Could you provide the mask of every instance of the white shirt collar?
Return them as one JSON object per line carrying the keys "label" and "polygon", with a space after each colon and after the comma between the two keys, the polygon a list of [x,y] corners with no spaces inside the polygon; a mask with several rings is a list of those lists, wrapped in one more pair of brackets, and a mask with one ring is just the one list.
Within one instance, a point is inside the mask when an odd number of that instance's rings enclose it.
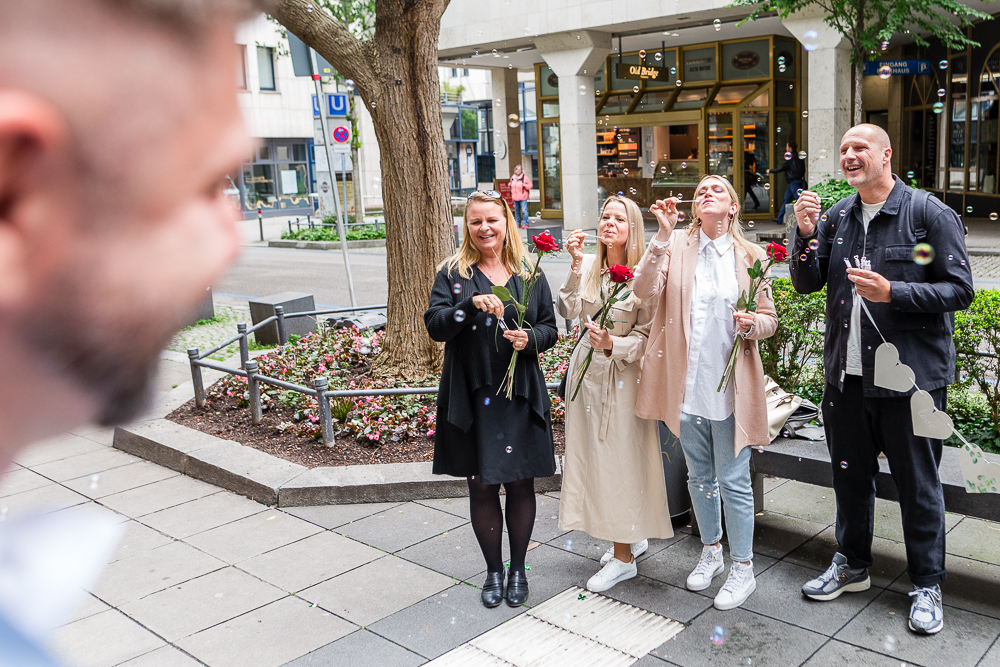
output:
{"label": "white shirt collar", "polygon": [[699,253],[703,251],[707,245],[711,244],[719,256],[724,255],[732,246],[734,242],[732,233],[728,232],[724,235],[714,240],[709,237],[702,228],[699,231]]}

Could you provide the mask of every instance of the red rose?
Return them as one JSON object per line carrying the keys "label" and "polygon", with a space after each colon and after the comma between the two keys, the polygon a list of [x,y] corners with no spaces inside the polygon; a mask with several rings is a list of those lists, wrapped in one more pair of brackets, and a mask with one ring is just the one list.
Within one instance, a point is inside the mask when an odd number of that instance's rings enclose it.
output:
{"label": "red rose", "polygon": [[620,265],[612,265],[607,271],[612,281],[616,283],[623,283],[634,278],[632,270],[626,266]]}
{"label": "red rose", "polygon": [[766,251],[767,256],[776,262],[781,262],[786,260],[788,256],[787,249],[783,246],[773,242],[768,244]]}
{"label": "red rose", "polygon": [[541,234],[532,237],[532,239],[536,249],[540,252],[553,252],[558,250],[559,248],[553,236],[547,232],[542,232]]}

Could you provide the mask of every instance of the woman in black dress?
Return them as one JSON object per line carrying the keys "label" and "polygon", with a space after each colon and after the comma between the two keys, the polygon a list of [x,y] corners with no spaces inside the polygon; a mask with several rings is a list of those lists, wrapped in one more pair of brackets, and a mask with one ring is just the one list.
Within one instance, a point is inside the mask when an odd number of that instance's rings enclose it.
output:
{"label": "woman in black dress", "polygon": [[[467,477],[470,497],[471,522],[486,561],[487,574],[482,593],[483,605],[495,608],[505,597],[509,606],[523,605],[529,594],[524,564],[535,516],[534,478],[555,474],[549,398],[537,356],[557,342],[557,328],[548,281],[541,276],[531,292],[523,330],[517,330],[516,310],[491,293],[492,285],[505,286],[519,300],[525,287],[527,251],[510,210],[498,192],[476,192],[469,196],[465,212],[465,235],[458,251],[440,265],[424,320],[431,338],[446,344],[439,392],[433,473]],[[506,493],[506,520],[510,546],[510,562],[505,596],[502,539],[504,516],[498,495],[502,483]],[[518,351],[512,401],[500,389],[514,351]],[[503,317],[506,330],[498,324]]]}

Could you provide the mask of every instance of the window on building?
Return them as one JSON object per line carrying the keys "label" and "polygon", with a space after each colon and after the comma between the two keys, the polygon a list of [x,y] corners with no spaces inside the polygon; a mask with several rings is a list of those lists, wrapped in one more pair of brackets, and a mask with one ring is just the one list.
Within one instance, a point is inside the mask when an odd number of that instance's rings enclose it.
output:
{"label": "window on building", "polygon": [[274,66],[274,49],[270,47],[265,47],[257,46],[257,58],[259,78],[259,89],[263,91],[272,91],[276,90],[276,84]]}
{"label": "window on building", "polygon": [[246,46],[241,44],[236,44],[237,56],[236,86],[238,90],[247,90],[246,58]]}

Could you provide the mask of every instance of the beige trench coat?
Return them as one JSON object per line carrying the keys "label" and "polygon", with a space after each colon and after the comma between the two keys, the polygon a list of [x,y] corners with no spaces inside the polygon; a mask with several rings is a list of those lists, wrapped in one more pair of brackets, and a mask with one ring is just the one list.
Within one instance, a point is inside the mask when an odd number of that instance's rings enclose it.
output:
{"label": "beige trench coat", "polygon": [[[669,245],[664,251],[654,252],[651,243],[635,271],[634,293],[656,309],[643,364],[644,373],[636,405],[636,414],[646,418],[663,420],[673,434],[679,434],[681,410],[686,383],[691,304],[699,247],[699,235],[684,229],[673,231]],[[770,443],[762,366],[757,341],[772,336],[777,328],[777,318],[769,290],[760,291],[754,331],[741,340],[734,376],[735,398],[735,456],[746,446],[765,445]],[[756,259],[766,262],[765,250],[752,246],[753,257],[749,255],[737,244],[735,250],[737,278],[741,293],[749,290],[750,280],[747,269]]]}
{"label": "beige trench coat", "polygon": [[[576,374],[591,348],[588,335],[584,336],[571,358],[567,383],[565,457],[561,493],[559,526],[565,530],[582,530],[595,538],[622,543],[635,543],[648,538],[666,538],[673,535],[665,488],[657,423],[634,416],[641,361],[653,315],[652,309],[636,298],[612,308],[612,318],[618,321],[610,329],[613,346],[610,356],[602,350],[596,351],[577,398],[570,400],[576,387]],[[599,300],[590,301],[581,298],[581,276],[571,271],[557,298],[557,310],[564,318],[595,317],[601,308]],[[588,255],[582,272],[585,276],[595,258]],[[609,280],[605,277],[605,295],[609,289]]]}

